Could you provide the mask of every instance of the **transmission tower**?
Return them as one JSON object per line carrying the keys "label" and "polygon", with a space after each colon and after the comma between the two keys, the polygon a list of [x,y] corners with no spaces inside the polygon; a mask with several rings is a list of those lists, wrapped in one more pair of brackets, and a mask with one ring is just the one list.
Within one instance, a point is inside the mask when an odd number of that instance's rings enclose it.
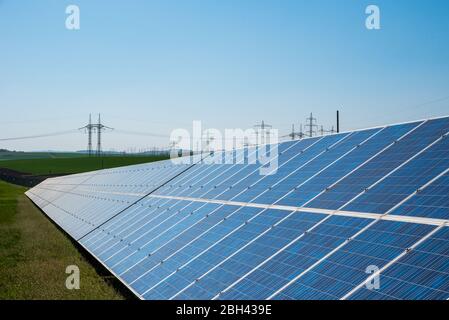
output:
{"label": "transmission tower", "polygon": [[304,125],[300,124],[300,130],[298,134],[299,134],[299,138],[302,139],[305,135],[303,131],[303,126]]}
{"label": "transmission tower", "polygon": [[254,127],[256,135],[256,144],[259,144],[259,133],[263,134],[261,136],[265,142],[270,135],[270,130],[272,127],[271,125],[267,124],[262,120],[261,124],[258,124],[254,125]]}
{"label": "transmission tower", "polygon": [[302,131],[302,124],[300,124],[300,131],[298,132],[295,131],[295,127],[293,123],[292,125],[292,130],[290,134],[283,136],[284,137],[290,137],[294,141],[297,136],[300,140],[301,139],[304,137],[304,133]]}
{"label": "transmission tower", "polygon": [[102,141],[101,143],[102,135],[102,131],[108,129],[113,130],[113,128],[111,128],[102,124],[101,121],[101,114],[99,114],[98,117],[98,123],[96,124],[94,124],[94,126],[97,131],[97,156],[101,156],[102,152]]}
{"label": "transmission tower", "polygon": [[291,137],[292,140],[294,140],[296,136],[295,127],[294,129],[294,124],[292,124],[292,130],[290,134],[287,136]]}
{"label": "transmission tower", "polygon": [[89,114],[89,123],[85,126],[81,128],[78,129],[82,130],[86,130],[86,131],[88,135],[88,156],[92,156],[93,152],[92,143],[92,136],[95,131],[97,132],[97,146],[96,155],[100,157],[102,150],[102,141],[101,143],[102,135],[102,131],[109,129],[113,130],[113,128],[108,127],[102,124],[101,121],[101,116],[99,113],[98,118],[98,123],[92,125],[91,114]]}
{"label": "transmission tower", "polygon": [[310,113],[310,117],[306,118],[306,123],[305,128],[306,126],[306,131],[308,132],[308,136],[311,137],[314,135],[316,135],[318,126],[317,123],[317,119],[313,117],[313,115],[314,114]]}
{"label": "transmission tower", "polygon": [[328,134],[334,134],[336,132],[334,128],[334,126],[332,126],[330,130],[327,130],[323,129],[323,126],[321,126],[321,135]]}
{"label": "transmission tower", "polygon": [[89,121],[87,125],[81,128],[78,129],[80,130],[84,130],[87,132],[88,136],[88,144],[87,148],[88,154],[90,157],[92,154],[92,134],[94,130],[95,125],[92,124],[91,118],[91,114],[89,114]]}

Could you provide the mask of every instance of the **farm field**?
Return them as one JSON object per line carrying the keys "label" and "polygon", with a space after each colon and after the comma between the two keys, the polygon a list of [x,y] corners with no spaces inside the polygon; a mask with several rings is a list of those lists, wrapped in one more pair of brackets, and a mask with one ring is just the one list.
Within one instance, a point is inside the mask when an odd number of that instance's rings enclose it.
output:
{"label": "farm field", "polygon": [[33,159],[64,158],[74,158],[85,157],[85,155],[81,153],[72,152],[68,153],[62,152],[28,152],[12,151],[0,150],[0,161],[14,160]]}
{"label": "farm field", "polygon": [[71,174],[91,171],[143,163],[145,163],[167,159],[165,156],[115,156],[93,157],[85,157],[53,158],[31,159],[0,161],[0,168],[3,168],[33,175],[44,175],[67,174]]}

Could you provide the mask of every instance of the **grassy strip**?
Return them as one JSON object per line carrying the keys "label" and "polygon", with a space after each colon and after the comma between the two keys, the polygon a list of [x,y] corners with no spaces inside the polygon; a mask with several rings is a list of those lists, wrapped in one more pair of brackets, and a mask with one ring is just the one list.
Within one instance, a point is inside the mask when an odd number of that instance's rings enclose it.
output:
{"label": "grassy strip", "polygon": [[[92,266],[74,246],[71,241],[52,224],[31,202],[24,194],[25,189],[0,181],[0,299],[123,299],[122,295],[115,290]],[[68,290],[65,286],[67,275],[65,271],[68,265],[77,265],[80,270],[80,290]]]}
{"label": "grassy strip", "polygon": [[167,159],[165,156],[141,156],[137,157],[123,156],[107,156],[103,157],[91,157],[69,158],[39,159],[17,160],[0,161],[0,168],[6,168],[21,172],[29,173],[34,175],[65,174],[77,173],[109,168],[145,163]]}

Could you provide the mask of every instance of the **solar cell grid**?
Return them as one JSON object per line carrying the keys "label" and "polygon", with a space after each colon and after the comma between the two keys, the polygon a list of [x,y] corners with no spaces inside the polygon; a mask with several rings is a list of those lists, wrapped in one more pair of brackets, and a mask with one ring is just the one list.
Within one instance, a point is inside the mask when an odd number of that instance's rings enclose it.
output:
{"label": "solar cell grid", "polygon": [[148,263],[151,267],[138,276],[132,275],[128,273],[123,274],[124,278],[129,279],[131,284],[141,289],[144,294],[150,289],[190,260],[194,257],[206,251],[221,240],[231,236],[238,231],[257,218],[264,211],[261,209],[240,207],[238,208],[228,208],[230,212],[225,219],[191,241],[185,244],[165,258],[163,263],[152,260],[153,256],[148,258],[142,262],[143,267]]}
{"label": "solar cell grid", "polygon": [[445,118],[426,121],[419,126],[415,127],[413,132],[409,131],[409,133],[392,146],[379,155],[374,159],[340,182],[330,190],[319,197],[307,205],[309,207],[331,209],[339,209],[356,197],[366,189],[387,175],[433,142],[441,137],[441,132],[445,132],[449,126],[449,120]]}
{"label": "solar cell grid", "polygon": [[417,216],[444,219],[449,219],[449,173],[446,173],[434,182],[401,205],[391,212],[392,215]]}
{"label": "solar cell grid", "polygon": [[[259,172],[255,172],[248,177],[243,178],[235,185],[217,198],[223,200],[236,199],[237,201],[250,202],[268,187],[276,183],[281,180],[285,180],[286,175],[290,174],[294,171],[306,165],[320,156],[329,148],[345,138],[350,134],[346,133],[344,134],[324,137],[316,140],[305,148],[300,144],[293,146],[290,153],[284,153],[279,157],[283,159],[277,169],[276,174],[261,176]],[[265,186],[262,185],[266,182]]]}
{"label": "solar cell grid", "polygon": [[[144,248],[139,248],[139,252],[135,252],[134,254],[130,254],[122,259],[120,263],[126,267],[122,267],[125,268],[127,267],[126,271],[129,268],[130,262],[133,267],[136,261],[132,260],[134,256],[140,256],[137,260],[138,261],[142,260],[145,255],[146,255]],[[117,239],[115,240],[117,244],[110,249],[110,251],[115,252],[118,250],[127,250],[132,253],[132,250],[136,250],[136,249],[125,247],[120,242],[124,241],[123,240],[121,241]],[[151,226],[151,223],[147,223],[143,225],[143,227],[139,226],[139,228],[143,229],[147,225]],[[145,235],[147,239],[152,234],[148,235],[147,232]],[[124,261],[129,258],[132,259],[129,261]],[[132,232],[132,228],[127,230]],[[120,249],[118,248],[121,244],[122,248]],[[154,224],[154,221],[149,221],[153,224]],[[284,150],[285,151],[289,149],[288,148],[282,150]],[[133,208],[128,209],[133,211]],[[115,265],[111,266],[115,268]],[[107,246],[108,242],[106,242]],[[104,242],[103,245],[105,245]],[[128,223],[129,225],[129,220]]]}
{"label": "solar cell grid", "polygon": [[[260,214],[246,224],[245,224],[233,233],[226,236],[216,242],[205,251],[195,256],[177,269],[175,272],[161,282],[156,287],[145,293],[145,297],[151,298],[154,291],[164,294],[166,299],[170,298],[181,290],[192,284],[196,279],[213,268],[218,264],[222,262],[226,259],[254,241],[264,233],[269,232],[272,226],[293,213],[291,212],[285,212],[278,210],[263,210]],[[171,287],[180,289],[177,291],[170,290]]]}
{"label": "solar cell grid", "polygon": [[[55,196],[48,198],[48,202],[52,204],[52,209],[49,209],[49,217],[53,219],[57,217],[64,230],[78,240],[99,226],[124,210],[135,202],[140,200],[148,193],[157,188],[162,183],[168,181],[190,167],[190,164],[177,164],[180,162],[175,160],[173,162],[165,161],[143,165],[138,165],[122,168],[102,170],[88,175],[84,174],[74,179],[68,175],[68,184],[62,184],[62,189],[59,185],[66,177],[59,177],[54,180],[50,178],[48,182],[31,189],[29,193],[41,192],[47,194],[48,190],[52,193],[60,193],[60,196]],[[61,219],[60,215],[70,215],[65,219]],[[131,174],[131,182],[125,178]],[[67,185],[71,186],[68,192]],[[78,184],[72,184],[76,180]],[[127,180],[126,184],[122,182]],[[192,161],[196,160],[195,156]]]}
{"label": "solar cell grid", "polygon": [[380,275],[381,287],[377,290],[369,290],[365,286],[348,298],[353,299],[432,299],[445,300],[449,299],[449,227],[444,227],[416,248],[408,253],[384,272]]}
{"label": "solar cell grid", "polygon": [[385,213],[406,197],[446,170],[449,166],[449,138],[443,138],[427,150],[371,189],[354,201],[343,207],[343,210],[379,213]]}
{"label": "solar cell grid", "polygon": [[182,292],[178,293],[174,298],[179,299],[211,299],[218,293],[223,290],[233,282],[255,267],[297,237],[317,223],[326,216],[306,213],[294,213],[274,227],[258,238],[253,240],[244,250],[237,251],[219,264],[215,266],[205,274],[199,278]]}
{"label": "solar cell grid", "polygon": [[314,176],[332,164],[337,162],[348,153],[360,144],[364,142],[378,132],[381,129],[374,129],[372,130],[360,131],[347,136],[344,140],[340,140],[337,144],[328,148],[317,158],[303,166],[298,168],[290,168],[290,173],[286,175],[284,179],[280,180],[282,183],[277,182],[275,185],[268,185],[257,197],[255,201],[262,203],[272,204],[275,203],[285,205],[289,205],[298,206],[295,193],[295,189],[304,184],[314,177]]}
{"label": "solar cell grid", "polygon": [[110,247],[105,255],[108,257],[104,260],[111,263],[114,266],[133,254],[137,254],[142,255],[137,250],[141,251],[143,247],[148,246],[151,244],[155,245],[160,238],[166,234],[170,234],[172,229],[180,225],[184,226],[184,223],[189,223],[202,217],[202,210],[203,206],[199,203],[181,203],[177,202],[176,207],[168,211],[163,208],[159,209],[157,216],[149,223],[142,224],[131,233],[129,233],[124,241],[128,242],[128,246],[123,247],[119,242],[116,246]]}
{"label": "solar cell grid", "polygon": [[[227,162],[215,164],[212,160],[199,163],[190,171],[185,175],[181,176],[159,189],[153,194],[163,195],[182,196],[203,194],[205,190],[216,189],[214,193],[218,194],[222,192],[223,188],[217,189],[218,185],[223,186],[222,179],[228,180],[227,185],[232,185],[231,178],[239,179],[246,174],[254,172],[260,168],[261,164],[256,161],[257,148],[246,148],[232,152],[220,152],[219,160],[225,161],[227,159],[226,155],[233,154],[230,158],[230,162]],[[281,151],[284,151],[300,141],[296,141],[282,146]],[[189,179],[184,179],[186,175]]]}
{"label": "solar cell grid", "polygon": [[[225,175],[218,176],[219,184],[215,180],[213,185],[209,185],[209,188],[204,188],[207,192],[200,196],[206,198],[213,199],[217,198],[222,199],[232,199],[241,194],[248,191],[248,187],[250,187],[261,179],[267,176],[261,176],[260,171],[261,165],[246,165],[244,168],[244,172],[237,172],[237,174],[230,175],[225,172]],[[285,163],[294,157],[299,157],[301,153],[306,151],[321,140],[315,138],[302,141],[289,142],[288,144],[279,148],[279,154],[277,158],[278,164],[277,171],[281,170]],[[199,196],[198,192],[195,196]],[[280,174],[279,171],[276,175]]]}
{"label": "solar cell grid", "polygon": [[270,259],[265,260],[259,267],[254,269],[246,276],[241,278],[234,284],[227,287],[217,298],[224,299],[266,299],[276,291],[325,255],[370,222],[370,219],[355,218],[334,216],[320,222],[314,229],[304,234],[299,238],[294,240],[289,246],[281,250],[274,256]]}
{"label": "solar cell grid", "polygon": [[283,297],[287,297],[295,299],[340,299],[349,291],[368,277],[367,268],[373,266],[380,268],[405,250],[435,228],[434,226],[419,225],[410,223],[395,222],[387,221],[379,221],[370,227],[319,264],[278,294],[276,298]]}
{"label": "solar cell grid", "polygon": [[300,186],[296,186],[294,193],[293,193],[280,202],[284,204],[294,203],[297,205],[304,205],[326,191],[327,188],[346,176],[370,159],[383,150],[396,140],[417,126],[417,122],[404,125],[398,125],[384,128],[368,140],[358,146],[343,158],[330,166],[310,180]]}

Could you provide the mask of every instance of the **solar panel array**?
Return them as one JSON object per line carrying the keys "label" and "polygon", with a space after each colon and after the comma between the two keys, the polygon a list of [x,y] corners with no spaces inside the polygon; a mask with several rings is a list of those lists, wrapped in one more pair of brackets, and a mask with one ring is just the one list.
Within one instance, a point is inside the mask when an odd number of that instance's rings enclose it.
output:
{"label": "solar panel array", "polygon": [[260,175],[262,164],[248,160],[260,150],[256,147],[213,154],[213,157],[240,159],[234,164],[214,164],[208,157],[192,156],[188,162],[171,160],[48,179],[27,192],[28,197],[56,223],[95,257],[140,298],[145,299],[449,299],[449,117],[440,118],[279,143],[277,153],[277,170],[270,175]]}

